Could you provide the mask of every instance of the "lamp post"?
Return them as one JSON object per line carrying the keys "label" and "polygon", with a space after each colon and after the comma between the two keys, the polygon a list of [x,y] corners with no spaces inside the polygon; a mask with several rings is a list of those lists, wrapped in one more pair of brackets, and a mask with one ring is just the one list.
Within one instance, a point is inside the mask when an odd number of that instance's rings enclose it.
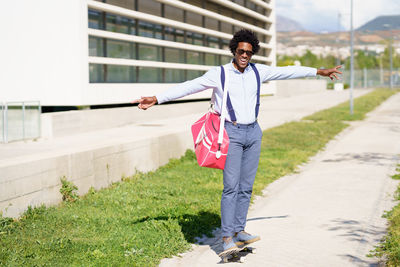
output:
{"label": "lamp post", "polygon": [[389,29],[390,33],[389,44],[389,54],[390,68],[389,85],[390,89],[393,89],[393,80],[392,76],[393,70],[392,51],[393,41],[393,35],[391,29],[391,25],[389,24],[384,24],[383,26]]}
{"label": "lamp post", "polygon": [[353,0],[351,0],[351,4],[350,21],[350,29],[351,33],[350,50],[351,56],[350,67],[350,114],[353,115],[353,98],[354,78],[354,38],[353,19]]}
{"label": "lamp post", "polygon": [[340,65],[340,61],[339,48],[340,29],[341,29],[340,27],[341,23],[340,25],[341,18],[341,14],[339,11],[338,16],[338,23],[337,28],[336,45],[337,46],[336,49],[337,56],[336,59],[336,65]]}

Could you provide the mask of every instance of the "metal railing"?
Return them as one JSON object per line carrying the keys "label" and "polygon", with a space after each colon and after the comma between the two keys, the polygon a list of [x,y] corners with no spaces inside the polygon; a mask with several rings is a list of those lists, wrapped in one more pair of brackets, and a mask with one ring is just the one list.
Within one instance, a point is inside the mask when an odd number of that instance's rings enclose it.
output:
{"label": "metal railing", "polygon": [[40,117],[41,113],[41,108],[40,101],[24,101],[20,102],[7,102],[1,103],[1,112],[0,127],[2,131],[1,139],[0,139],[2,143],[7,143],[12,141],[16,141],[34,139],[40,137],[41,127],[41,121]]}
{"label": "metal railing", "polygon": [[[360,70],[354,70],[354,87],[359,88],[383,87],[390,87],[390,81],[393,88],[400,88],[400,69],[395,69],[391,72],[387,69],[362,69]],[[343,71],[342,82],[347,83],[345,84],[350,84],[350,71],[346,69]]]}

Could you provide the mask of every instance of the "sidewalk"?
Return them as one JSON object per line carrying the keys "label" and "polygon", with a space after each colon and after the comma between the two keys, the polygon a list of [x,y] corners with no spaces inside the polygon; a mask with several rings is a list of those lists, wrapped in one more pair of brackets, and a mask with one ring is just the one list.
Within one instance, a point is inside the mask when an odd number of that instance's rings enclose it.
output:
{"label": "sidewalk", "polygon": [[[262,239],[254,244],[258,254],[248,254],[245,263],[228,263],[228,265],[255,266],[378,266],[377,259],[365,257],[384,236],[386,228],[386,220],[381,217],[384,212],[391,209],[394,204],[392,200],[398,182],[390,178],[399,162],[400,146],[400,93],[389,99],[374,111],[363,121],[354,123],[334,140],[329,143],[326,149],[316,156],[296,174],[280,178],[266,188],[263,197],[257,197],[249,213],[247,231],[260,235]],[[215,238],[200,240],[204,245],[194,245],[193,251],[183,254],[181,258],[164,259],[159,266],[219,266],[220,260],[215,251],[220,245],[220,237],[218,231]]]}

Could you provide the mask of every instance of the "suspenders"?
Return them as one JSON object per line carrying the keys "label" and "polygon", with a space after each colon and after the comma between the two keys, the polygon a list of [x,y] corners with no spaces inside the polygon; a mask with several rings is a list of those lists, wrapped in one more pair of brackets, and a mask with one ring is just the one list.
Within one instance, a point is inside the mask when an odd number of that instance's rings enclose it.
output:
{"label": "suspenders", "polygon": [[[257,119],[259,111],[260,101],[260,89],[261,83],[259,73],[257,69],[253,63],[249,63],[253,70],[255,74],[257,82],[257,101],[255,109],[255,115],[256,119]],[[229,91],[228,93],[227,100],[227,106],[228,112],[230,116],[231,120],[235,125],[237,120],[236,118],[229,95]],[[221,70],[221,78],[222,90],[223,90],[225,82],[225,72],[223,66],[220,66]]]}

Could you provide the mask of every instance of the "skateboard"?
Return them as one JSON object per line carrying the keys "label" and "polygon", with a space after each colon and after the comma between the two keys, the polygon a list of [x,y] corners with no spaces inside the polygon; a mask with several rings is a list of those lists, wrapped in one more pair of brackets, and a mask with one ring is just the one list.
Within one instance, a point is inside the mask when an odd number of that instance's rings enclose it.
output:
{"label": "skateboard", "polygon": [[246,244],[238,246],[238,250],[234,250],[226,252],[222,252],[217,256],[220,256],[221,257],[223,262],[225,263],[232,262],[237,262],[244,263],[246,259],[246,255],[250,253],[255,254],[256,252],[256,248],[250,247],[251,244]]}

